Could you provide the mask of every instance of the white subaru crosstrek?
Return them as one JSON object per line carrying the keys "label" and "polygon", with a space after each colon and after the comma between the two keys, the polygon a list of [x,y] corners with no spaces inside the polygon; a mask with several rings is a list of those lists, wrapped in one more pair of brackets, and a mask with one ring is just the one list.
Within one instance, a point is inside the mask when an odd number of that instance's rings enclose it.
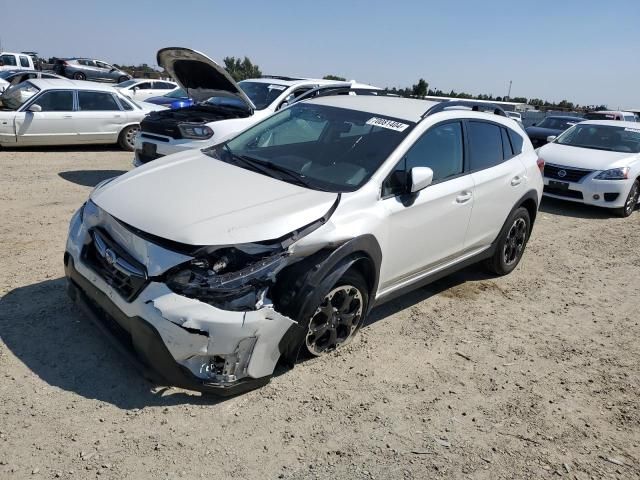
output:
{"label": "white subaru crosstrek", "polygon": [[[236,83],[227,71],[206,55],[190,49],[173,47],[161,49],[157,54],[157,61],[187,93],[195,101],[193,106],[170,110],[150,116],[143,121],[136,141],[133,165],[138,166],[166,155],[193,149],[201,149],[217,143],[259,122],[317,87],[345,84],[334,80],[293,78],[278,76],[250,79]],[[350,82],[354,87],[381,90],[369,85]]]}
{"label": "white subaru crosstrek", "polygon": [[279,359],[292,366],[300,352],[317,357],[349,342],[375,305],[473,263],[484,261],[489,270],[499,275],[510,273],[521,259],[535,219],[542,192],[542,166],[523,130],[507,116],[472,111],[469,102],[438,103],[396,97],[333,95],[296,103],[224,143],[163,158],[98,185],[71,221],[64,262],[71,296],[118,335],[160,377],[157,381],[208,392],[235,393],[267,383]]}
{"label": "white subaru crosstrek", "polygon": [[640,126],[634,122],[594,120],[579,123],[564,132],[558,137],[549,137],[550,142],[538,150],[539,155],[546,163],[544,171],[544,195],[560,199],[613,209],[620,216],[627,217],[632,214],[640,198]]}

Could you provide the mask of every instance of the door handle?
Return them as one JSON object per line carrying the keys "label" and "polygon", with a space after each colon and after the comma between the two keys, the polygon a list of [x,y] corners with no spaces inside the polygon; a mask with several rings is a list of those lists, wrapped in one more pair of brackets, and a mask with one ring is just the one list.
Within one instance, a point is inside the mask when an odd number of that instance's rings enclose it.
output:
{"label": "door handle", "polygon": [[456,197],[456,202],[462,204],[468,202],[472,197],[472,193],[467,191],[465,191]]}
{"label": "door handle", "polygon": [[114,115],[114,118],[121,118],[121,115],[117,114],[118,115]]}
{"label": "door handle", "polygon": [[73,116],[71,115],[64,115],[63,118],[68,119],[73,118]]}
{"label": "door handle", "polygon": [[516,176],[512,178],[511,182],[510,182],[512,186],[516,186],[520,185],[522,181],[522,177],[518,176]]}

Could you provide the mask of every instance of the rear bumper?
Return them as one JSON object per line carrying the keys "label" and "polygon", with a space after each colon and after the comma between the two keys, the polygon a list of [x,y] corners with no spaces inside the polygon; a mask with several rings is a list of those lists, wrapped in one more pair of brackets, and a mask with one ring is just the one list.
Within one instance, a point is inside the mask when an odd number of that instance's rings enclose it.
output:
{"label": "rear bumper", "polygon": [[211,383],[197,377],[186,367],[177,363],[167,348],[160,334],[156,328],[139,316],[129,317],[120,310],[110,298],[77,272],[72,256],[65,255],[65,273],[68,281],[67,290],[71,299],[82,308],[91,320],[105,333],[111,337],[137,368],[155,383],[171,385],[187,389],[226,396],[239,394],[263,386],[269,382],[271,375],[255,379],[247,377],[230,384],[221,384]]}

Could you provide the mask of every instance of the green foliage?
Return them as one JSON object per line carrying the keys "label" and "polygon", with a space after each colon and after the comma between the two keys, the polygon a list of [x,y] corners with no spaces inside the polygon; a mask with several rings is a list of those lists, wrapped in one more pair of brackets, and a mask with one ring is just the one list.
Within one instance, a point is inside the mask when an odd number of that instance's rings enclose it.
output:
{"label": "green foliage", "polygon": [[225,68],[234,79],[234,80],[239,81],[251,78],[258,78],[262,76],[262,73],[258,65],[254,65],[249,58],[245,56],[243,60],[235,57],[225,57],[223,60]]}
{"label": "green foliage", "polygon": [[328,80],[342,81],[346,81],[346,78],[330,74],[325,76],[324,75],[323,79]]}
{"label": "green foliage", "polygon": [[426,96],[428,93],[428,83],[422,78],[421,77],[416,85],[415,83],[412,87],[412,92],[413,96],[422,97]]}

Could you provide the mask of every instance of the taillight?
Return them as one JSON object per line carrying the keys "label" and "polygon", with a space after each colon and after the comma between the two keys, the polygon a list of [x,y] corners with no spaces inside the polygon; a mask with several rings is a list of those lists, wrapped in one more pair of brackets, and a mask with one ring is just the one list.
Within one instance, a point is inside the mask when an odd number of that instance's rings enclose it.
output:
{"label": "taillight", "polygon": [[537,165],[542,175],[544,172],[545,160],[541,158],[538,158],[537,161]]}

